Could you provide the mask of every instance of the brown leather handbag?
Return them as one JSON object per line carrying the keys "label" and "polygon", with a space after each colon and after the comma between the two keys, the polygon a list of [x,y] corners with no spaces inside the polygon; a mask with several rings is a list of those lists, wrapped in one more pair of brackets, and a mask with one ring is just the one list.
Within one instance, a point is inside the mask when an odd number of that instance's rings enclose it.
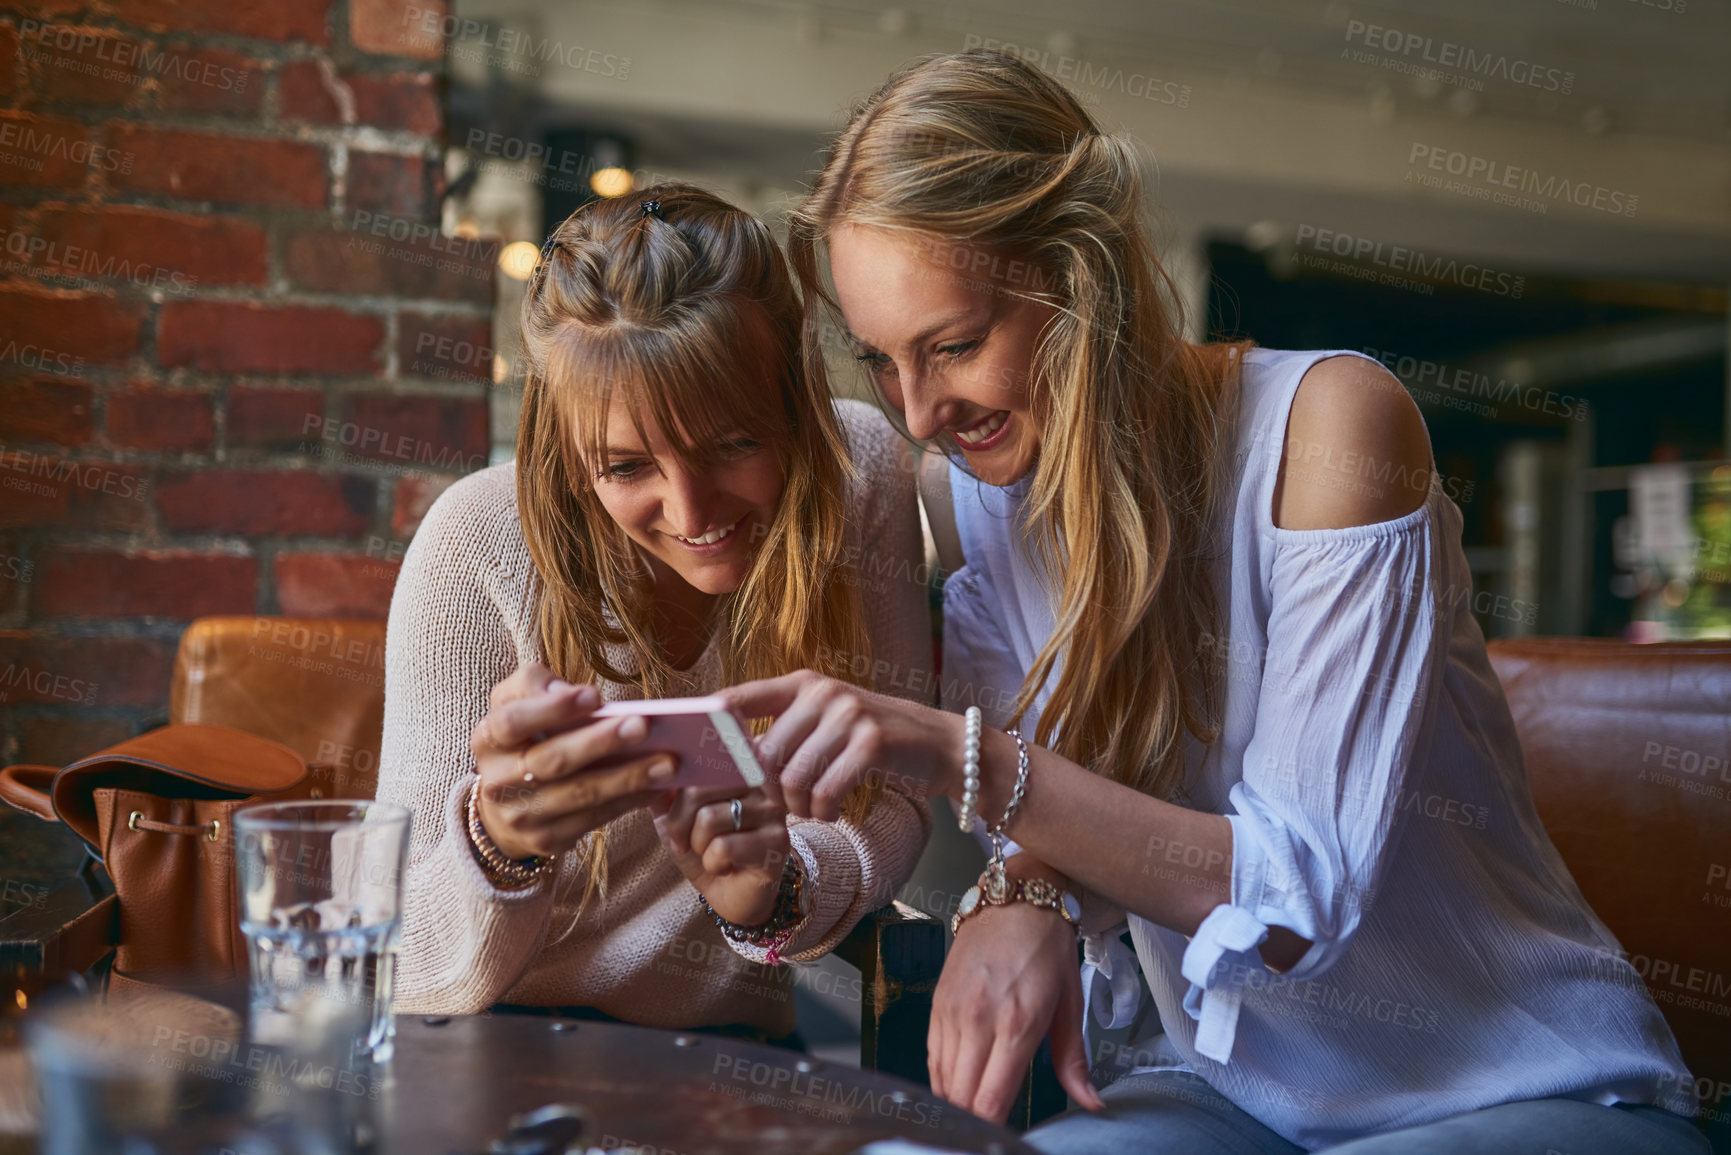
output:
{"label": "brown leather handbag", "polygon": [[65,822],[108,869],[120,908],[114,975],[161,983],[222,983],[246,977],[245,941],[239,930],[232,816],[249,803],[330,796],[331,766],[308,767],[300,754],[279,743],[224,726],[175,723],[135,737],[62,768],[18,764],[0,771],[0,800],[47,820]]}

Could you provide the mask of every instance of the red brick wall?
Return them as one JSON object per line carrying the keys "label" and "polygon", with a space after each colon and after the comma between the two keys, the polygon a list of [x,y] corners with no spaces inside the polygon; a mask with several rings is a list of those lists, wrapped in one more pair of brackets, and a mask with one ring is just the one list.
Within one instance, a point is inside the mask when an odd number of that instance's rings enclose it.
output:
{"label": "red brick wall", "polygon": [[54,0],[13,9],[0,0],[0,759],[61,763],[166,719],[171,657],[187,620],[214,612],[383,617],[403,545],[434,496],[455,477],[485,463],[494,246],[437,235],[443,42],[425,32],[438,0]]}

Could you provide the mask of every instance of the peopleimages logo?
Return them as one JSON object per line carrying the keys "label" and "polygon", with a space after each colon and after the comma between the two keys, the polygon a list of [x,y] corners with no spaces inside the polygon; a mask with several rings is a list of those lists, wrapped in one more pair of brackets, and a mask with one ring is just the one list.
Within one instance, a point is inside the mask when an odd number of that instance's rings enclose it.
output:
{"label": "peopleimages logo", "polygon": [[[1349,20],[1345,39],[1405,59],[1416,55],[1419,60],[1463,77],[1500,79],[1516,84],[1564,95],[1572,93],[1575,74],[1571,71],[1548,67],[1495,52],[1482,52],[1470,46],[1356,20]],[[1379,62],[1359,60],[1349,49],[1342,49],[1343,56],[1362,62]],[[1439,78],[1454,79],[1445,73]]]}
{"label": "peopleimages logo", "polygon": [[[1084,59],[970,33],[964,39],[964,52],[981,48],[1020,58],[1056,79],[1083,90],[1113,90],[1132,98],[1183,108],[1189,108],[1192,95],[1191,86],[1143,72],[1094,63]],[[1087,99],[1094,96],[1094,92],[1078,91],[1076,95]]]}
{"label": "peopleimages logo", "polygon": [[496,54],[490,59],[509,71],[539,75],[538,63],[557,62],[569,69],[592,73],[608,78],[627,79],[632,66],[630,58],[509,28],[495,27],[492,23],[447,14],[443,7],[429,8],[407,5],[402,16],[403,27],[415,26],[422,37],[430,39],[440,36],[455,42],[450,53],[459,59],[486,62],[488,52]]}
{"label": "peopleimages logo", "polygon": [[[1328,254],[1395,272],[1411,274],[1425,281],[1490,292],[1496,295],[1519,299],[1524,291],[1524,277],[1503,272],[1472,262],[1463,262],[1447,257],[1433,257],[1417,249],[1303,224],[1298,227],[1296,241],[1298,249],[1308,248],[1317,254]],[[1315,259],[1308,261],[1301,255],[1300,264],[1318,263]]]}
{"label": "peopleimages logo", "polygon": [[0,363],[14,363],[30,370],[63,375],[77,375],[83,371],[83,360],[68,353],[28,343],[20,344],[16,339],[8,339],[0,348]]}
{"label": "peopleimages logo", "polygon": [[65,244],[18,230],[12,230],[0,235],[0,247],[6,255],[19,258],[16,262],[5,262],[6,271],[40,272],[70,280],[94,278],[105,279],[125,279],[142,288],[189,292],[196,288],[199,279],[183,272],[110,254],[104,255],[87,247]]}
{"label": "peopleimages logo", "polygon": [[40,169],[39,158],[47,157],[60,159],[75,164],[93,164],[104,171],[128,173],[132,171],[134,157],[132,153],[98,145],[24,123],[12,121],[0,124],[0,148],[19,149],[20,153],[0,157],[0,162],[15,163],[14,157],[23,160],[37,160],[37,164],[24,166]]}
{"label": "peopleimages logo", "polygon": [[1476,370],[1363,345],[1358,351],[1376,360],[1396,375],[1412,395],[1419,401],[1494,417],[1500,412],[1492,405],[1479,403],[1512,404],[1529,411],[1581,422],[1587,419],[1589,405],[1586,399],[1518,381],[1511,381]]}
{"label": "peopleimages logo", "polygon": [[[1521,166],[1515,166],[1460,151],[1414,142],[1409,153],[1409,164],[1420,165],[1433,172],[1463,178],[1463,183],[1495,192],[1504,189],[1515,190],[1549,202],[1564,201],[1580,207],[1633,217],[1638,205],[1638,196],[1585,181],[1576,181]],[[1517,207],[1529,207],[1517,199],[1509,199]],[[1438,183],[1446,191],[1458,191]]]}
{"label": "peopleimages logo", "polygon": [[0,702],[10,701],[14,692],[22,692],[35,695],[34,701],[60,700],[86,705],[95,705],[98,683],[68,676],[44,669],[13,663],[0,672]]}
{"label": "peopleimages logo", "polygon": [[[245,92],[249,78],[247,70],[221,66],[206,60],[183,56],[174,52],[153,50],[150,46],[67,26],[49,25],[37,20],[25,19],[19,24],[19,35],[25,42],[25,55],[39,60],[46,56],[31,45],[75,55],[57,58],[50,63],[90,76],[112,81],[133,80],[138,71],[238,93]],[[94,49],[93,60],[77,59]]]}

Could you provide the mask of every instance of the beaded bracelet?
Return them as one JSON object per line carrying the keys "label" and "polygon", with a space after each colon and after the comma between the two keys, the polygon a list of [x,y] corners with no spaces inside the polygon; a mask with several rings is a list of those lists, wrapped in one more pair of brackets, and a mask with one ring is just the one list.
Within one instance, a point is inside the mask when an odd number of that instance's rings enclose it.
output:
{"label": "beaded bracelet", "polygon": [[486,876],[491,883],[503,890],[520,890],[529,887],[548,869],[554,860],[552,856],[536,856],[523,860],[510,859],[500,850],[487,833],[479,815],[478,796],[481,783],[478,777],[468,795],[466,806],[467,831],[471,849]]}
{"label": "beaded bracelet", "polygon": [[[802,912],[805,869],[798,855],[790,852],[784,867],[774,906],[770,915],[764,922],[749,926],[733,923],[717,913],[703,894],[697,893],[698,902],[725,936],[732,941],[770,948],[772,955],[791,937],[791,931],[804,917]],[[768,961],[777,962],[779,957],[773,957]]]}
{"label": "beaded bracelet", "polygon": [[963,757],[963,792],[957,815],[959,829],[964,832],[971,832],[975,819],[981,787],[979,768],[982,731],[982,712],[978,706],[969,706],[964,714],[965,729]]}

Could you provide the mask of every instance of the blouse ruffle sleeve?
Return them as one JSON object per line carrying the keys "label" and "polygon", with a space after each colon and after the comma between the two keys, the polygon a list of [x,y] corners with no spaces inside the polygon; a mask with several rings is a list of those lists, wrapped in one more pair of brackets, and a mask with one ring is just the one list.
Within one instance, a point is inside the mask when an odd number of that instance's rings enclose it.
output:
{"label": "blouse ruffle sleeve", "polygon": [[1448,628],[1438,615],[1436,589],[1444,571],[1433,498],[1422,507],[1394,521],[1340,530],[1276,531],[1265,657],[1253,734],[1243,756],[1243,777],[1228,793],[1232,849],[1230,902],[1215,908],[1192,936],[1181,963],[1189,984],[1184,1009],[1198,1022],[1196,1050],[1219,1063],[1229,1062],[1245,985],[1254,971],[1266,969],[1256,949],[1274,925],[1289,928],[1314,944],[1285,977],[1294,981],[1317,978],[1347,951],[1388,861],[1399,796],[1426,736],[1421,733],[1447,657]]}

